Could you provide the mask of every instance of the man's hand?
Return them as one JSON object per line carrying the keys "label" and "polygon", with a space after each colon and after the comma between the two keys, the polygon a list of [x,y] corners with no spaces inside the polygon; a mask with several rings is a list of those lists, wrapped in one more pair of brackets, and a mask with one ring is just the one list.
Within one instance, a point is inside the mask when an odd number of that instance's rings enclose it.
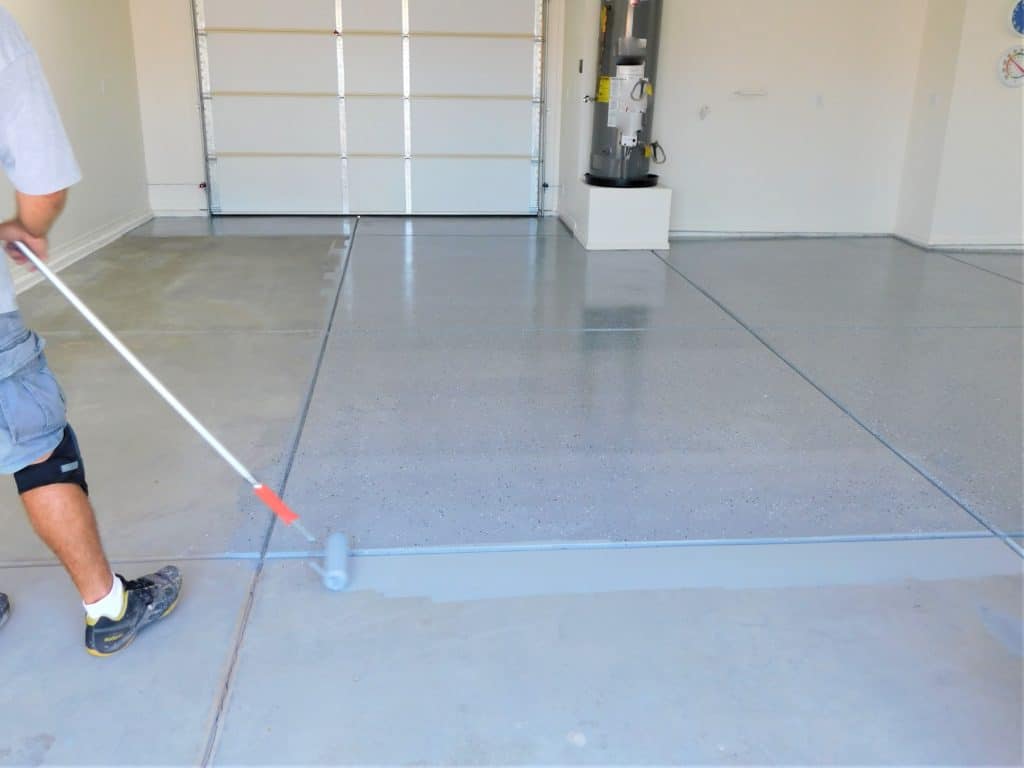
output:
{"label": "man's hand", "polygon": [[14,246],[14,242],[21,241],[42,259],[48,258],[48,242],[46,237],[37,237],[31,234],[18,219],[13,219],[8,221],[0,223],[0,242],[2,242],[9,257],[16,262],[20,264],[28,263],[27,258]]}
{"label": "man's hand", "polygon": [[24,264],[28,260],[12,245],[16,241],[23,242],[44,261],[48,256],[47,233],[64,208],[67,198],[67,190],[60,190],[51,194],[37,195],[29,195],[16,191],[16,218],[0,224],[0,242],[4,243],[7,254],[17,263]]}

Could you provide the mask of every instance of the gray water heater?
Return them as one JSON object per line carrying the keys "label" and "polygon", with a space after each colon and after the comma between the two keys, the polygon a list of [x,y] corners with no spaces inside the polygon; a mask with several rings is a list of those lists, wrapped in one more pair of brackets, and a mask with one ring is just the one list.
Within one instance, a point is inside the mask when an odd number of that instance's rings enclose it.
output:
{"label": "gray water heater", "polygon": [[601,0],[598,64],[598,82],[596,91],[590,169],[585,178],[589,185],[614,187],[648,187],[657,185],[658,177],[650,173],[651,162],[659,148],[651,137],[662,7],[662,0]]}

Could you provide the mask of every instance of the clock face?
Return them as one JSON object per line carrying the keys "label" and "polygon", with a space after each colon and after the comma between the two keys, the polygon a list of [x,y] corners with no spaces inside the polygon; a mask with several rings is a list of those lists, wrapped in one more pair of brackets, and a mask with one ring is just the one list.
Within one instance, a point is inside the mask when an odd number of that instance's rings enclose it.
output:
{"label": "clock face", "polygon": [[1024,46],[1017,46],[1008,50],[1004,55],[1000,63],[999,73],[1003,83],[1010,87],[1019,87],[1024,86]]}
{"label": "clock face", "polygon": [[1014,5],[1011,12],[1011,24],[1016,34],[1024,36],[1024,0],[1017,0]]}

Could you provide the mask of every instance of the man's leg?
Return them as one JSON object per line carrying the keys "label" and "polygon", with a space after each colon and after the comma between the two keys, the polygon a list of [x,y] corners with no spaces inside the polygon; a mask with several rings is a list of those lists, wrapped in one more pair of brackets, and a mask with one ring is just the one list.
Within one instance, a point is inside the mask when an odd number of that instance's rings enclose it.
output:
{"label": "man's leg", "polygon": [[115,578],[103,550],[93,509],[88,499],[84,465],[74,431],[65,425],[61,441],[54,450],[15,474],[16,484],[29,519],[35,531],[61,561],[82,597],[84,603],[95,603],[110,593]]}
{"label": "man's leg", "polygon": [[113,574],[102,547],[93,509],[84,491],[78,485],[58,484],[39,487],[28,491],[21,496],[29,519],[35,531],[61,561],[85,603],[96,603],[110,592],[113,581]]}
{"label": "man's leg", "polygon": [[141,630],[170,613],[176,604],[181,588],[181,575],[172,565],[139,579],[128,581],[112,573],[101,543],[93,510],[88,498],[84,466],[74,431],[66,425],[60,445],[50,455],[16,473],[15,477],[22,500],[33,528],[63,563],[82,597],[86,615],[85,647],[92,655],[107,656],[126,648]]}
{"label": "man's leg", "polygon": [[[96,603],[110,592],[114,577],[102,548],[93,510],[87,496],[80,486],[69,484],[41,486],[22,494],[22,500],[34,530],[62,562],[85,603]],[[0,626],[7,622],[10,612],[10,603],[6,595],[0,593]]]}

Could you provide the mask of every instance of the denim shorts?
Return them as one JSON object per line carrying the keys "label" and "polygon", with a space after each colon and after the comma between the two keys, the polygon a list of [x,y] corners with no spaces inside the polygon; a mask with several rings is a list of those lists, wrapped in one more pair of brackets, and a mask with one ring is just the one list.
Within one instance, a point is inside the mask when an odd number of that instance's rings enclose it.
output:
{"label": "denim shorts", "polygon": [[48,366],[44,352],[45,341],[25,327],[20,312],[0,313],[0,474],[13,474],[52,452],[61,441],[66,423],[66,407],[63,392]]}

